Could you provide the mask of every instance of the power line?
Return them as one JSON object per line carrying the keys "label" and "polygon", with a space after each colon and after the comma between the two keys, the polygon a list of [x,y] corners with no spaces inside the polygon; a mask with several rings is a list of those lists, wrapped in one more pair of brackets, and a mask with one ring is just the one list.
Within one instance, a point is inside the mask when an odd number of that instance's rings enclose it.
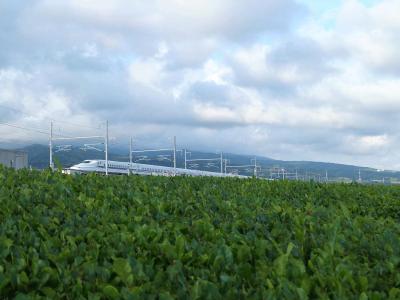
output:
{"label": "power line", "polygon": [[7,126],[11,127],[25,130],[38,133],[42,134],[49,135],[49,133],[44,131],[41,129],[37,129],[27,128],[22,126],[6,123],[4,123],[0,122],[0,125]]}
{"label": "power line", "polygon": [[[45,129],[32,128],[28,128],[23,126],[12,124],[0,122],[0,125],[7,126],[24,130],[38,133],[42,134],[49,135],[49,132],[44,130]],[[71,137],[60,134],[54,134],[61,137],[69,138]]]}
{"label": "power line", "polygon": [[[76,126],[81,128],[83,127],[85,128],[99,130],[100,128],[100,124],[98,128],[87,126],[86,125],[78,124],[73,123],[64,121],[60,121],[50,118],[44,117],[44,119],[52,121],[58,123],[62,123],[71,125]],[[19,109],[18,109],[8,106],[1,104],[0,103],[0,107],[18,112],[26,116],[31,117],[35,117],[31,115]],[[68,135],[62,135],[64,134],[58,133],[57,136],[68,137],[70,136],[67,136],[70,135],[73,135],[70,133],[66,133],[69,134]],[[40,129],[40,130],[44,131],[41,129]]]}
{"label": "power line", "polygon": [[[100,123],[98,127],[94,127],[86,125],[74,123],[68,121],[64,121],[56,120],[52,118],[44,117],[44,119],[58,123],[68,124],[69,125],[78,127],[82,128],[83,127],[89,129],[99,130],[101,129],[101,125]],[[23,111],[12,107],[1,104],[0,103],[0,107],[18,112],[22,114],[31,117],[35,117]]]}
{"label": "power line", "polygon": [[70,125],[79,127],[83,127],[89,129],[98,130],[102,129],[101,128],[102,123],[101,125],[100,123],[98,127],[94,127],[80,124],[68,122],[66,121],[62,121],[49,118],[45,118],[47,119],[57,123],[61,123]]}

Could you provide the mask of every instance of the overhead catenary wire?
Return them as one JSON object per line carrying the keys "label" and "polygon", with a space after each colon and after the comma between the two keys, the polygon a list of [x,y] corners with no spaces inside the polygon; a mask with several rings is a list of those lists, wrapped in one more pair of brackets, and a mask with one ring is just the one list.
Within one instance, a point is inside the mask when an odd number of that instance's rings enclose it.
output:
{"label": "overhead catenary wire", "polygon": [[44,129],[39,129],[29,128],[18,125],[8,123],[0,122],[0,125],[5,126],[16,128],[24,130],[38,133],[47,135],[49,134],[48,132],[43,130]]}
{"label": "overhead catenary wire", "polygon": [[[49,131],[45,131],[44,129],[34,128],[30,128],[18,125],[8,123],[0,122],[0,125],[11,127],[24,130],[38,133],[46,135],[49,135]],[[64,135],[55,133],[53,134],[64,138],[69,138],[71,137]]]}
{"label": "overhead catenary wire", "polygon": [[[256,159],[251,159],[254,160],[254,164],[242,165],[228,165],[227,160],[223,159],[223,155],[221,152],[219,158],[209,158],[187,159],[187,154],[191,153],[184,149],[180,150],[176,149],[176,141],[174,141],[174,147],[172,148],[133,150],[131,145],[130,156],[134,153],[169,151],[180,152],[185,152],[185,168],[188,168],[187,163],[198,161],[221,161],[220,168],[220,173],[227,173],[227,169],[250,168],[254,168],[254,174],[257,178],[258,174],[262,176],[269,170],[263,170],[261,166],[257,165]],[[319,182],[323,181],[328,182],[335,181],[327,176],[329,171],[325,170],[324,175],[318,173],[308,172],[301,172],[299,175],[299,170],[296,168],[294,173],[293,170],[286,170],[283,168],[275,167],[270,169],[269,179],[280,178],[282,174],[282,179],[309,180],[314,180]],[[52,140],[57,141],[95,139],[105,139],[104,143],[90,144],[84,144],[84,147],[91,150],[104,151],[93,146],[99,145],[103,145],[107,148],[106,153],[109,147],[124,144],[120,142],[109,143],[108,130],[105,136],[101,135],[85,136],[67,136],[59,133],[53,132],[54,136]],[[50,135],[49,131],[42,128],[38,128],[23,126],[18,124],[14,124],[6,122],[0,122],[0,126],[5,126],[45,135]],[[366,179],[361,177],[361,168],[358,171],[358,181],[361,182],[365,181],[372,182],[377,180]],[[176,167],[176,157],[174,154],[174,170]],[[172,160],[162,157],[157,159],[160,160]],[[209,164],[205,167],[216,167],[216,165]],[[63,148],[59,151],[66,151],[70,149]],[[108,152],[107,155],[106,162],[108,159]],[[68,145],[69,148],[72,145]],[[197,163],[196,166],[200,166]],[[235,172],[238,170],[232,170]],[[195,166],[191,164],[190,166]]]}
{"label": "overhead catenary wire", "polygon": [[[67,124],[73,126],[79,127],[80,128],[84,128],[96,130],[101,130],[101,127],[102,123],[99,123],[99,126],[97,127],[81,124],[76,123],[67,121],[59,120],[52,118],[44,117],[43,119],[57,123]],[[17,112],[26,116],[33,117],[35,117],[34,116],[19,109],[8,106],[1,104],[0,103],[0,107],[3,108]]]}
{"label": "overhead catenary wire", "polygon": [[[67,121],[59,120],[53,118],[43,117],[43,120],[47,120],[53,122],[53,124],[56,123],[69,124],[67,125],[75,126],[81,128],[83,128],[95,130],[100,130],[102,125],[100,122],[98,127],[96,127],[80,124],[75,123]],[[12,107],[2,104],[0,104],[0,108],[2,108],[14,111],[31,118],[35,118],[36,117],[32,115],[23,111],[23,110]],[[54,130],[52,135],[56,136],[68,138],[72,136],[74,135],[70,133],[64,134],[58,133]],[[26,127],[22,128],[24,126],[9,124],[11,123],[6,123],[11,125],[8,126],[28,130]],[[36,129],[38,134],[39,133],[44,134],[45,129]],[[48,132],[45,134],[49,134]]]}
{"label": "overhead catenary wire", "polygon": [[[2,122],[0,122],[0,125],[16,128],[28,131],[42,134],[46,135],[50,135],[49,145],[50,151],[50,167],[53,167],[52,154],[53,151],[52,146],[53,141],[57,141],[83,139],[104,138],[101,136],[85,136],[73,137],[55,133],[53,130],[53,122],[51,122],[50,130],[46,131],[45,129],[33,128],[29,128],[24,126],[18,125]],[[181,151],[176,149],[176,137],[174,137],[174,145],[173,149],[151,149],[135,151],[131,151],[131,153],[136,152],[144,152],[151,151],[149,152],[158,151],[173,151],[174,157],[173,161],[174,165],[174,169],[176,169],[176,152]],[[106,161],[108,161],[108,148],[108,129],[107,131],[105,140],[106,154]],[[218,159],[198,159],[201,160],[219,160],[223,158],[216,158]],[[106,129],[108,125],[106,122]],[[221,166],[221,173],[222,171],[222,164]],[[106,175],[108,172],[106,169]],[[118,142],[114,144],[119,144]],[[220,156],[222,157],[222,152]],[[5,105],[0,105],[3,106]],[[11,109],[13,108],[8,108]],[[54,136],[59,136],[57,137]],[[191,160],[194,161],[196,160]]]}

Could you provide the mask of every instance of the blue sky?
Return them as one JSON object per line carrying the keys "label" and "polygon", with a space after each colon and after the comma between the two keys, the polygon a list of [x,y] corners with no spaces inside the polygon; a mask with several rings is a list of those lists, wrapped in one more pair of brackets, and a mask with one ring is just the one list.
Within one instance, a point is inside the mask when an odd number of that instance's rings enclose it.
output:
{"label": "blue sky", "polygon": [[[325,0],[327,1],[321,0],[299,0],[298,2],[303,4],[307,6],[310,10],[316,13],[323,13],[340,8],[346,0]],[[379,0],[360,0],[359,2],[364,5],[367,6],[371,6],[380,2]]]}
{"label": "blue sky", "polygon": [[[108,118],[116,144],[127,144],[130,136],[134,136],[139,145],[156,146],[171,143],[171,136],[177,135],[179,146],[211,151],[217,150],[260,155],[289,160],[315,160],[348,163],[400,170],[400,155],[395,151],[399,147],[400,83],[400,23],[397,13],[400,9],[399,0],[345,0],[341,1],[281,0],[221,0],[163,1],[117,0],[102,2],[92,0],[52,1],[47,0],[23,1],[0,0],[0,121],[30,128],[47,129],[51,118],[56,120],[56,132],[62,134],[93,134],[93,128]],[[47,136],[2,126],[0,130],[0,145],[9,142],[19,143],[46,142]]]}
{"label": "blue sky", "polygon": [[[299,2],[305,5],[312,11],[316,13],[323,13],[337,8],[341,6],[342,0],[335,0],[325,1],[321,0],[317,1],[313,0],[299,0]],[[368,2],[367,0],[363,0],[362,2]]]}

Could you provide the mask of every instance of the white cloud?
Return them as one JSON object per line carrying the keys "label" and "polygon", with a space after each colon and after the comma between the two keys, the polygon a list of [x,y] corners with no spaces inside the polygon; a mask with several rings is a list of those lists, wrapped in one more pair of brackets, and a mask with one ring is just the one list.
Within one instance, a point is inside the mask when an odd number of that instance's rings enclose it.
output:
{"label": "white cloud", "polygon": [[378,154],[387,147],[391,145],[389,137],[385,133],[384,135],[368,136],[370,135],[362,136],[350,136],[346,137],[346,142],[347,146],[344,150],[349,152],[354,155],[370,155],[372,152]]}
{"label": "white cloud", "polygon": [[[39,72],[29,73],[11,68],[0,70],[0,110],[1,122],[29,129],[35,129],[34,133],[27,130],[20,130],[14,127],[0,126],[0,133],[2,140],[23,141],[36,142],[36,139],[43,141],[47,140],[48,136],[42,134],[38,134],[38,131],[47,132],[52,120],[66,120],[70,123],[83,125],[78,129],[84,132],[90,124],[100,124],[95,115],[89,115],[85,112],[75,109],[71,100],[63,91],[54,87],[48,85]],[[62,128],[58,127],[56,134],[67,134],[71,130],[76,131],[78,128],[70,126],[64,123]],[[56,123],[60,126],[61,123]]]}
{"label": "white cloud", "polygon": [[225,124],[228,123],[232,123],[234,124],[241,121],[237,119],[237,115],[231,109],[224,107],[216,107],[209,104],[203,104],[199,103],[194,106],[194,111],[198,118],[202,121],[213,123],[221,123]]}
{"label": "white cloud", "polygon": [[164,69],[163,63],[157,60],[153,59],[149,59],[145,60],[138,60],[130,65],[129,70],[131,80],[144,84],[152,88],[157,89],[162,85],[163,77],[165,76],[163,73]]}
{"label": "white cloud", "polygon": [[[127,0],[103,1],[85,0],[61,1],[37,0],[27,4],[21,1],[0,4],[0,105],[11,106],[23,110],[25,115],[0,109],[2,121],[12,121],[26,126],[47,127],[49,118],[57,118],[85,124],[108,118],[120,136],[133,133],[147,141],[160,139],[176,134],[184,144],[215,149],[261,154],[279,158],[325,160],[388,167],[400,164],[400,158],[391,151],[400,145],[398,118],[400,111],[400,22],[397,13],[400,9],[398,0],[383,0],[367,7],[358,0],[343,1],[341,5],[321,14],[318,10],[306,13],[305,8],[291,0],[185,1],[135,1]],[[378,153],[390,155],[396,163]]]}

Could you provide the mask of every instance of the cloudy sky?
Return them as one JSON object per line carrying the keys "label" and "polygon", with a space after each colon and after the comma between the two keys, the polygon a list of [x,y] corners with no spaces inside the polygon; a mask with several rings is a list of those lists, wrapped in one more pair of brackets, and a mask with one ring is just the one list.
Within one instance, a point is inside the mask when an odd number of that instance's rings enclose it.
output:
{"label": "cloudy sky", "polygon": [[400,33],[400,0],[234,0],[120,0],[106,1],[84,0],[0,0],[0,122],[31,129],[35,132],[0,124],[0,143],[46,141],[46,136],[35,131],[48,131],[50,119],[55,120],[56,134],[98,134],[103,128],[101,123],[108,119],[111,125],[110,132],[115,144],[126,145],[129,136],[134,136],[138,145],[168,145],[173,135],[177,136],[179,146],[203,150],[263,155],[280,159],[326,161],[357,164],[381,168],[400,169]]}

